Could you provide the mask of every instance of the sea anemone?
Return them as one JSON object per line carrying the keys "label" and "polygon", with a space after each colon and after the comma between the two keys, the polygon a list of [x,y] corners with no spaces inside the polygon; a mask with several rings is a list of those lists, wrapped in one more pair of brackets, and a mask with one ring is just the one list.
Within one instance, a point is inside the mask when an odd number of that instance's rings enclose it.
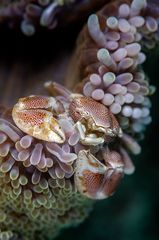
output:
{"label": "sea anemone", "polygon": [[[105,143],[99,146],[87,145],[83,145],[80,141],[80,135],[68,110],[70,103],[66,95],[71,91],[65,91],[61,85],[63,96],[57,96],[58,100],[65,104],[65,113],[58,116],[58,120],[65,134],[65,141],[61,144],[39,140],[21,131],[13,122],[11,109],[7,110],[1,107],[0,130],[0,184],[1,188],[0,195],[0,206],[1,216],[0,235],[1,239],[41,239],[48,239],[57,235],[61,228],[79,224],[87,216],[91,209],[94,201],[90,199],[106,198],[114,193],[123,176],[124,172],[128,174],[134,172],[134,167],[124,147],[117,143],[121,140],[117,139],[109,144]],[[95,185],[99,181],[96,181],[96,175],[89,179],[89,175],[81,182],[82,178],[78,178],[77,173],[83,169],[78,167],[78,164],[84,164],[84,169],[88,167],[81,156],[84,152],[88,152],[88,159],[94,159],[102,166],[107,165],[107,170],[110,174],[100,175],[102,181],[106,181],[104,192],[98,193],[99,184]],[[136,151],[137,147],[131,138],[127,136],[127,145],[132,151]],[[88,194],[82,192],[83,186],[87,188]],[[60,87],[59,83],[53,85]]]}
{"label": "sea anemone", "polygon": [[[77,42],[77,46],[70,65],[73,67],[69,71],[66,83],[71,87],[75,86],[74,90],[94,99],[95,100],[102,103],[109,108],[112,113],[116,116],[124,133],[122,139],[126,145],[130,145],[129,143],[142,138],[144,129],[151,121],[150,111],[151,105],[149,96],[155,92],[155,87],[150,85],[148,78],[144,72],[141,65],[145,62],[146,56],[142,49],[152,49],[157,45],[158,39],[158,25],[159,9],[156,0],[148,3],[144,0],[135,0],[131,1],[114,1],[109,3],[96,14],[90,15],[87,24],[79,35]],[[139,145],[134,152],[139,153]],[[153,10],[155,13],[153,17]]]}
{"label": "sea anemone", "polygon": [[[73,134],[75,137],[75,131],[71,129],[71,123],[69,123],[69,128],[66,133],[68,142],[60,146],[54,143],[50,143],[38,140],[24,133],[14,125],[7,112],[7,117],[3,115],[0,121],[0,184],[1,188],[0,195],[0,239],[12,239],[14,236],[17,239],[48,239],[54,237],[62,227],[79,224],[88,214],[91,208],[93,201],[88,200],[79,193],[73,181],[74,167],[74,163],[77,158],[77,154],[80,148],[76,143],[78,141],[78,137],[76,136],[77,141],[72,142]],[[74,144],[76,144],[76,149],[74,149]]]}
{"label": "sea anemone", "polygon": [[[146,58],[145,54],[141,51],[142,47],[150,49],[156,45],[158,38],[158,9],[156,8],[154,18],[151,11],[156,5],[156,1],[147,4],[145,0],[135,0],[131,1],[114,1],[107,5],[96,14],[90,16],[86,27],[82,31],[77,42],[77,47],[73,59],[72,69],[68,77],[70,83],[76,85],[73,93],[58,84],[51,84],[51,91],[59,90],[55,97],[64,105],[64,112],[55,116],[65,135],[64,143],[48,142],[25,133],[16,125],[11,113],[13,109],[7,110],[0,106],[0,210],[0,239],[5,240],[51,239],[58,234],[61,228],[78,224],[88,215],[94,202],[91,198],[96,199],[101,199],[112,195],[124,174],[132,174],[135,168],[129,156],[130,152],[134,154],[139,154],[141,150],[138,140],[142,138],[146,125],[151,122],[150,111],[151,104],[149,97],[154,91],[141,67]],[[83,97],[86,105],[93,101],[95,107],[98,103],[99,109],[87,108],[88,119],[81,119],[79,109],[76,111],[74,98]],[[114,119],[118,126],[118,134],[105,137],[106,129],[98,124],[103,112],[99,110],[104,108],[110,124],[107,133],[114,134]],[[87,134],[88,129],[88,139],[103,137],[103,142],[99,144],[84,144],[81,139],[83,132]],[[81,136],[77,125],[78,119],[82,131]],[[45,5],[45,1],[38,1],[39,5]],[[46,0],[49,9],[51,4]],[[70,104],[74,110],[70,112]],[[90,123],[82,126],[88,121]]]}
{"label": "sea anemone", "polygon": [[[39,28],[45,28],[49,30],[55,29],[58,26],[66,25],[65,24],[80,18],[81,14],[86,15],[92,10],[90,9],[96,9],[102,6],[106,2],[103,0],[97,2],[93,0],[89,1],[81,0],[83,1],[75,0],[21,0],[13,1],[9,0],[5,1],[1,0],[0,3],[0,22],[7,24],[10,28],[20,27],[22,32],[26,35],[29,36],[33,35]],[[74,14],[71,13],[74,12]]]}

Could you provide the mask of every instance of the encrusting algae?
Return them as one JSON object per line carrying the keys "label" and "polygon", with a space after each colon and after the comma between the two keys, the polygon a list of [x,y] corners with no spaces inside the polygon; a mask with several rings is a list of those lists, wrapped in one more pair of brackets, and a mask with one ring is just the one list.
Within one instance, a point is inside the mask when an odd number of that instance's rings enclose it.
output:
{"label": "encrusting algae", "polygon": [[[142,151],[138,141],[142,138],[145,128],[151,121],[150,111],[151,103],[149,97],[154,91],[154,87],[150,85],[147,77],[141,67],[147,56],[141,51],[146,49],[150,50],[156,46],[158,41],[158,27],[159,7],[156,1],[147,2],[143,0],[125,1],[113,1],[108,4],[97,13],[89,16],[87,24],[81,32],[77,41],[77,46],[73,58],[73,70],[68,76],[69,81],[73,80],[76,89],[72,92],[59,84],[51,82],[44,84],[52,96],[31,96],[20,99],[13,109],[7,110],[1,107],[0,122],[0,240],[18,240],[53,239],[62,228],[79,224],[87,217],[95,200],[107,198],[113,194],[125,174],[132,174],[135,168],[130,158],[130,154],[138,154]],[[51,125],[54,132],[49,139],[47,135]]]}

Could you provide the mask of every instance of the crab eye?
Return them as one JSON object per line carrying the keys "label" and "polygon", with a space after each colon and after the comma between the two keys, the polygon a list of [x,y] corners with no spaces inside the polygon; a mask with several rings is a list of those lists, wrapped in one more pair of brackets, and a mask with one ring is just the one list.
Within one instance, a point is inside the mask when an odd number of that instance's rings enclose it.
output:
{"label": "crab eye", "polygon": [[84,118],[89,118],[90,117],[90,113],[88,111],[84,110],[83,113],[83,115],[86,117]]}

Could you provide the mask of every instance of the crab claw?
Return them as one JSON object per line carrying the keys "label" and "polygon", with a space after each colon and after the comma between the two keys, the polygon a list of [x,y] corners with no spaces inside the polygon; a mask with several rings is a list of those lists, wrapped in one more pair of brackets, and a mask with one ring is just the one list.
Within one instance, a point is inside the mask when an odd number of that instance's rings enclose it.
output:
{"label": "crab claw", "polygon": [[51,98],[40,96],[32,96],[28,97],[19,99],[18,103],[13,107],[12,114],[13,119],[16,125],[24,132],[38,139],[50,142],[63,143],[65,140],[65,135],[61,127],[58,122],[53,116],[53,108],[57,109],[57,106],[54,98],[50,97]]}
{"label": "crab claw", "polygon": [[104,199],[112,195],[116,189],[116,188],[120,182],[122,177],[123,177],[123,163],[121,163],[120,155],[113,151],[108,153],[107,159],[104,159],[105,163],[105,165],[101,162],[94,156],[89,152],[91,151],[81,150],[78,155],[75,172],[75,183],[80,193],[89,198],[94,199]]}

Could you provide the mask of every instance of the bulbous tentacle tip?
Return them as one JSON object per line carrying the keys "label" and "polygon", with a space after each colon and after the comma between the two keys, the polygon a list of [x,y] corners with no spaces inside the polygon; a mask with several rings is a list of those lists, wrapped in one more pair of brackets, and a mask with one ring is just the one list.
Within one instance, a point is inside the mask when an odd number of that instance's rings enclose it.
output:
{"label": "bulbous tentacle tip", "polygon": [[79,153],[76,163],[75,174],[75,183],[79,192],[85,196],[92,199],[104,199],[110,196],[114,193],[122,178],[124,174],[123,171],[123,163],[121,159],[120,155],[115,152],[107,152],[107,158],[105,158],[105,164],[104,164],[100,161],[88,151],[82,149]]}
{"label": "bulbous tentacle tip", "polygon": [[50,142],[63,143],[65,140],[65,135],[57,119],[54,117],[53,112],[57,112],[58,104],[55,98],[51,97],[35,96],[30,96],[28,97],[19,99],[18,103],[13,107],[12,113],[12,117],[14,121],[18,128],[22,130],[24,132],[38,139]]}

